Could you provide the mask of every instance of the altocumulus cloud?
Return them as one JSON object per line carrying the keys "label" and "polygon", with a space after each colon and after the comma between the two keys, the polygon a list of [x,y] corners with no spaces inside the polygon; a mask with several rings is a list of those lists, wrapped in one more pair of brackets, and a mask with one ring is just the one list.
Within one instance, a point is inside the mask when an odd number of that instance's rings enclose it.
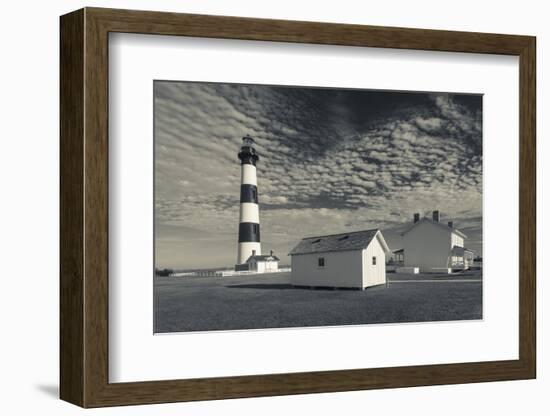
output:
{"label": "altocumulus cloud", "polygon": [[459,226],[467,227],[472,235],[473,248],[481,251],[482,176],[482,143],[481,96],[438,93],[411,93],[273,86],[155,81],[155,208],[157,266],[186,267],[231,266],[235,260],[238,216],[240,169],[237,153],[243,136],[248,133],[255,138],[260,156],[258,167],[262,236],[265,249],[273,248],[287,262],[286,254],[295,242],[304,236],[376,227],[386,230],[394,246],[399,244],[398,238],[392,238],[411,218],[414,212],[426,213],[437,208]]}

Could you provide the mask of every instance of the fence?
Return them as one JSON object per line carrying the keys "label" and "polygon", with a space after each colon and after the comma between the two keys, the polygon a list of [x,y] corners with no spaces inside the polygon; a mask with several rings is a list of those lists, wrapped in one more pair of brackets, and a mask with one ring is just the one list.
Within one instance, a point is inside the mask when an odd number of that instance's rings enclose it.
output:
{"label": "fence", "polygon": [[227,270],[205,270],[186,272],[175,272],[168,275],[171,277],[222,277],[241,276],[252,275],[267,274],[287,272],[291,271],[290,266],[285,268],[281,268],[276,271],[268,271],[265,273],[259,273],[256,271],[247,270],[243,271]]}

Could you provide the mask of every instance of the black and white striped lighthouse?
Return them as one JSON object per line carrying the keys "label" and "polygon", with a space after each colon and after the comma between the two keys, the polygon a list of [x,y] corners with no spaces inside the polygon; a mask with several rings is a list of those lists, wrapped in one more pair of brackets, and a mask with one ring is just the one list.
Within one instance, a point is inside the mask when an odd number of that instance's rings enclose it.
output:
{"label": "black and white striped lighthouse", "polygon": [[255,141],[247,134],[242,140],[242,145],[238,157],[241,162],[240,214],[239,219],[238,253],[237,258],[237,265],[245,263],[250,256],[255,255],[261,255],[260,232],[258,197],[256,166],[259,158],[254,147]]}

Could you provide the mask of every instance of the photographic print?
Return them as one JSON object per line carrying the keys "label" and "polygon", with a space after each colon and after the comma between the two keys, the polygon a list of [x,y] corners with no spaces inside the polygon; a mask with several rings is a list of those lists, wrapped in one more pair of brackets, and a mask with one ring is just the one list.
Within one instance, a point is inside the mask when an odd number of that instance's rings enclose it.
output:
{"label": "photographic print", "polygon": [[483,319],[482,296],[483,249],[482,240],[482,95],[445,92],[422,92],[173,81],[154,81],[155,246],[154,295],[154,333],[159,333],[475,320]]}

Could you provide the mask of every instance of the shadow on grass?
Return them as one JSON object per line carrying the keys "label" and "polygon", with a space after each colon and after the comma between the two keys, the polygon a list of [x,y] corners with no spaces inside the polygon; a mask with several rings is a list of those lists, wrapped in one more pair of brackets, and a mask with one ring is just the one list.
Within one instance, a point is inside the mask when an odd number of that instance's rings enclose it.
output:
{"label": "shadow on grass", "polygon": [[272,283],[274,284],[243,284],[229,285],[225,287],[229,288],[250,289],[276,289],[280,290],[285,289],[293,289],[297,288],[289,284],[280,283],[282,284]]}
{"label": "shadow on grass", "polygon": [[357,288],[345,287],[318,286],[299,286],[289,284],[279,283],[268,284],[267,282],[263,284],[243,284],[229,285],[224,287],[230,288],[245,289],[272,289],[283,290],[287,289],[302,290],[321,290],[332,291],[336,290],[353,291],[357,291]]}

